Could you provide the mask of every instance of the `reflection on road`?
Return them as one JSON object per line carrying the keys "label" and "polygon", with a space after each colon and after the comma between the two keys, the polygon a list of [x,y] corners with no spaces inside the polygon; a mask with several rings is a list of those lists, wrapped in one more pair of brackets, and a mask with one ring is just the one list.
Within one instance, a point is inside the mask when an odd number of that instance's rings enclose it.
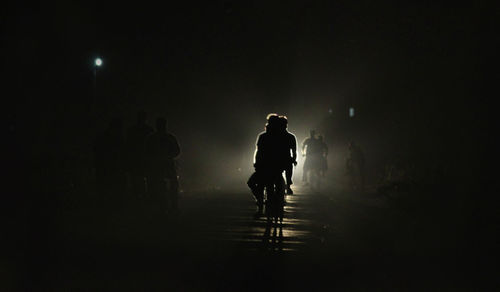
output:
{"label": "reflection on road", "polygon": [[298,251],[306,242],[311,236],[310,227],[311,221],[303,217],[307,202],[304,198],[308,195],[298,192],[293,195],[286,196],[285,214],[282,225],[268,224],[265,216],[255,216],[255,206],[249,203],[244,209],[240,206],[234,208],[227,214],[222,214],[217,220],[219,224],[208,224],[202,235],[205,239],[210,240],[235,244],[244,249],[251,250],[263,250]]}

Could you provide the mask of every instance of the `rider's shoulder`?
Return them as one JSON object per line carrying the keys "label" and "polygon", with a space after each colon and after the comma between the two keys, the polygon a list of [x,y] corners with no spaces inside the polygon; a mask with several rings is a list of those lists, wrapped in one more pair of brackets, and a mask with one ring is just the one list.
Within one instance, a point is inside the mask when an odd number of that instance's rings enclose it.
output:
{"label": "rider's shoulder", "polygon": [[264,132],[262,132],[258,134],[257,139],[257,143],[261,142],[264,138],[265,140],[268,135],[268,133]]}

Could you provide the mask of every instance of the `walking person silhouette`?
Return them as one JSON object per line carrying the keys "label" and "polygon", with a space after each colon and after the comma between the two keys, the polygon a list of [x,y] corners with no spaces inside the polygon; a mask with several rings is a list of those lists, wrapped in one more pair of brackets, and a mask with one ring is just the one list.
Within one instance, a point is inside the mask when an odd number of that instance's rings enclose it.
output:
{"label": "walking person silhouette", "polygon": [[147,138],[146,143],[147,162],[148,166],[147,176],[148,190],[153,200],[157,202],[161,212],[167,213],[178,209],[178,199],[179,185],[175,158],[180,155],[180,148],[176,137],[172,134],[167,132],[167,120],[161,117],[156,120],[156,131]]}
{"label": "walking person silhouette", "polygon": [[153,132],[153,128],[146,124],[146,111],[139,111],[137,114],[137,123],[129,128],[127,132],[127,136],[128,168],[130,179],[131,190],[133,194],[139,197],[144,197],[146,192],[146,186],[145,179],[146,175],[145,154],[145,146],[146,140]]}

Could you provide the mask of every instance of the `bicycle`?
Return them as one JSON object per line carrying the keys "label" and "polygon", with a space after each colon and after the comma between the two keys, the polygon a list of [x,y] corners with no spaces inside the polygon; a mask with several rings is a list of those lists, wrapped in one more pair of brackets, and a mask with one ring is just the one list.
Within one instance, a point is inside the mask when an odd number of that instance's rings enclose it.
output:
{"label": "bicycle", "polygon": [[265,185],[266,207],[266,211],[267,223],[269,224],[273,223],[278,224],[278,219],[280,224],[282,224],[284,215],[284,207],[285,185],[285,181],[281,172],[280,174],[273,175]]}
{"label": "bicycle", "polygon": [[310,188],[313,190],[319,190],[321,186],[321,176],[318,169],[311,169],[308,174],[309,184]]}

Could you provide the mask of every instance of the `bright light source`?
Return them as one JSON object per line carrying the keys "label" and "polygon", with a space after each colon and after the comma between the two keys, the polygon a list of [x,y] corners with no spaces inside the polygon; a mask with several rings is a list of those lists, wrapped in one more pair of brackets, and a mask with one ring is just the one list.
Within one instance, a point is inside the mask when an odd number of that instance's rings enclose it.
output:
{"label": "bright light source", "polygon": [[328,111],[329,114],[332,114],[333,112],[334,111],[330,108]]}
{"label": "bright light source", "polygon": [[102,59],[100,58],[96,58],[95,61],[95,65],[97,66],[101,66],[102,64]]}
{"label": "bright light source", "polygon": [[351,107],[349,109],[349,116],[352,117],[354,116],[354,109],[355,108]]}

